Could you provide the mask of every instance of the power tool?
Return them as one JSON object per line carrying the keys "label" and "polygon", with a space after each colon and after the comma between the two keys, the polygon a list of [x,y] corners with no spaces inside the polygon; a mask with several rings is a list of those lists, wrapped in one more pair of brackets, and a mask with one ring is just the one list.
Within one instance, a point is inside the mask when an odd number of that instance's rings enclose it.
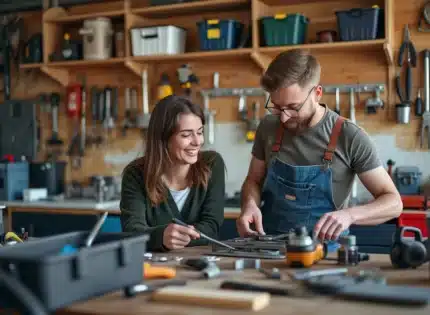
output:
{"label": "power tool", "polygon": [[306,227],[304,226],[296,227],[296,228],[290,232],[287,247],[287,256],[286,260],[288,266],[293,267],[310,267],[319,261],[325,258],[327,250],[322,243],[315,241],[310,237]]}
{"label": "power tool", "polygon": [[173,94],[173,89],[170,83],[169,77],[167,73],[162,73],[161,75],[160,82],[159,82],[157,90],[158,90],[158,100],[160,100],[164,98]]}
{"label": "power tool", "polygon": [[182,66],[177,69],[177,73],[178,79],[180,83],[181,88],[184,90],[186,97],[190,97],[191,96],[192,88],[192,84],[197,84],[199,83],[199,79],[192,71],[191,67],[187,64],[183,64]]}

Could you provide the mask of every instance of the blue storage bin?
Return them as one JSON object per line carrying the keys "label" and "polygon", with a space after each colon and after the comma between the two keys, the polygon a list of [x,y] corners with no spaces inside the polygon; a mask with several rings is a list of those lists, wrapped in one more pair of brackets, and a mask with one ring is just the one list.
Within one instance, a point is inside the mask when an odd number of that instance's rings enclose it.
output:
{"label": "blue storage bin", "polygon": [[198,22],[197,23],[200,45],[200,49],[204,51],[215,50],[221,50],[234,49],[239,47],[241,38],[244,26],[241,22],[234,20],[221,20],[214,19],[210,20],[206,20]]}
{"label": "blue storage bin", "polygon": [[21,200],[23,199],[23,191],[29,188],[29,166],[28,162],[16,162],[12,163],[0,163],[0,200],[8,201]]}
{"label": "blue storage bin", "polygon": [[369,40],[376,39],[378,34],[383,34],[383,32],[378,32],[378,28],[385,26],[380,24],[380,20],[379,15],[383,13],[380,8],[376,7],[371,8],[357,8],[349,10],[335,12],[337,19],[339,37],[341,41],[350,41]]}
{"label": "blue storage bin", "polygon": [[405,195],[416,195],[420,194],[421,177],[422,173],[420,172],[418,167],[412,166],[406,166],[404,167],[397,167],[394,173],[395,184],[400,194]]}

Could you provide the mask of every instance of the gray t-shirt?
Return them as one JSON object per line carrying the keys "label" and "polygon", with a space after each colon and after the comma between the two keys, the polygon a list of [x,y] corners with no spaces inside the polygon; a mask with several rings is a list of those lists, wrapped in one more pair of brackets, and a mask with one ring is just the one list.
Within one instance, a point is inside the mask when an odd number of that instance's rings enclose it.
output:
{"label": "gray t-shirt", "polygon": [[[359,174],[376,168],[382,165],[377,153],[376,147],[366,132],[360,127],[347,119],[343,125],[331,166],[333,174],[332,185],[333,183],[333,199],[337,208],[340,209],[344,207],[350,193],[355,174]],[[282,145],[277,157],[285,163],[293,165],[321,165],[324,152],[328,145],[332,129],[338,116],[338,114],[328,108],[325,104],[321,104],[326,110],[324,115],[320,122],[300,135],[293,136],[285,129]],[[273,155],[271,151],[272,145],[275,141],[277,128],[279,127],[279,116],[267,115],[262,120],[257,130],[252,152],[255,158],[266,161],[266,166]]]}

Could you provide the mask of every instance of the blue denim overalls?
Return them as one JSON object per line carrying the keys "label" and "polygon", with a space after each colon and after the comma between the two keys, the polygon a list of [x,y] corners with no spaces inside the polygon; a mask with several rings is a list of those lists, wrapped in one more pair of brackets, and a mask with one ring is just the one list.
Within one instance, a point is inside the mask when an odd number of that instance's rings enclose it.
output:
{"label": "blue denim overalls", "polygon": [[[284,133],[284,127],[280,124],[276,136],[276,140],[272,147],[273,156],[270,162],[262,192],[262,199],[263,203],[262,208],[263,226],[266,234],[278,234],[287,233],[292,229],[299,225],[306,226],[308,231],[312,233],[314,226],[324,213],[335,211],[336,207],[333,200],[331,163],[333,156],[341,130],[345,118],[339,116],[332,131],[329,144],[323,156],[321,165],[301,166],[294,166],[281,162],[277,157],[279,151],[281,146]],[[328,242],[328,251],[335,251],[338,247],[337,242]],[[348,234],[345,230],[341,235]]]}

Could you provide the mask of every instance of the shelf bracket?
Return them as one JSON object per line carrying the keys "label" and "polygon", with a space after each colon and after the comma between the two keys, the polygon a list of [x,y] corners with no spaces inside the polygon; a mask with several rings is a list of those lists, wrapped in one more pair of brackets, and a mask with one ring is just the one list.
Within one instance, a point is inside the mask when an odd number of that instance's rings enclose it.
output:
{"label": "shelf bracket", "polygon": [[148,67],[147,65],[134,62],[130,60],[126,60],[124,63],[126,67],[130,70],[135,74],[140,77],[142,77],[142,73],[144,69]]}
{"label": "shelf bracket", "polygon": [[270,64],[272,60],[273,59],[266,55],[264,55],[256,51],[254,51],[251,53],[251,57],[263,71],[263,72],[267,69]]}
{"label": "shelf bracket", "polygon": [[53,79],[58,82],[63,86],[67,86],[69,83],[70,78],[69,73],[69,71],[63,69],[51,68],[46,66],[42,66],[40,70],[49,76]]}
{"label": "shelf bracket", "polygon": [[390,43],[386,42],[383,46],[384,51],[387,61],[387,65],[389,66],[393,66],[394,64],[393,51]]}

